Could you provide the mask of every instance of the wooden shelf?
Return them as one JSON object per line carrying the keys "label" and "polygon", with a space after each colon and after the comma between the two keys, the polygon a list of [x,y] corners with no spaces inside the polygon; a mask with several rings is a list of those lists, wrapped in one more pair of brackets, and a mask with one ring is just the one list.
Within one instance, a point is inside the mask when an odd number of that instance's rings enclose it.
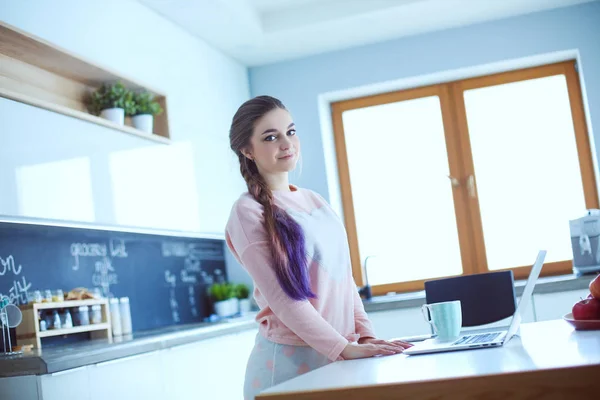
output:
{"label": "wooden shelf", "polygon": [[[0,21],[0,96],[116,130],[149,140],[165,144],[171,143],[168,122],[168,113],[165,94],[117,73],[88,61],[79,56],[48,42]],[[162,114],[154,117],[154,133],[150,134],[139,130],[129,125],[117,125],[103,118],[90,114],[87,110],[86,101],[90,93],[98,88],[104,83],[110,83],[120,81],[128,88],[134,90],[145,90],[153,94],[156,100],[164,110]]]}
{"label": "wooden shelf", "polygon": [[[69,300],[61,302],[35,303],[20,306],[23,316],[22,323],[16,328],[17,339],[18,345],[24,345],[31,344],[40,350],[42,346],[41,338],[59,336],[79,333],[84,332],[90,332],[91,339],[97,339],[102,338],[112,340],[112,328],[109,309],[109,303],[108,299],[90,299],[88,300]],[[62,329],[40,331],[39,326],[39,310],[70,308],[82,306],[93,306],[98,304],[101,308],[101,319],[102,323],[85,325]]]}
{"label": "wooden shelf", "polygon": [[34,308],[38,310],[45,309],[52,309],[67,308],[83,306],[102,305],[106,303],[106,299],[90,299],[86,300],[68,300],[61,302],[53,302],[31,303],[19,307],[23,310],[30,309]]}
{"label": "wooden shelf", "polygon": [[3,97],[27,104],[59,113],[72,117],[107,127],[116,130],[157,142],[165,144],[170,144],[172,140],[155,134],[149,134],[127,125],[118,125],[108,120],[91,114],[41,100],[8,90],[0,87],[0,97]]}
{"label": "wooden shelf", "polygon": [[73,334],[77,333],[88,332],[111,329],[110,324],[106,323],[101,323],[99,324],[93,324],[80,326],[76,326],[72,328],[59,329],[55,330],[48,330],[39,332],[38,335],[40,338]]}

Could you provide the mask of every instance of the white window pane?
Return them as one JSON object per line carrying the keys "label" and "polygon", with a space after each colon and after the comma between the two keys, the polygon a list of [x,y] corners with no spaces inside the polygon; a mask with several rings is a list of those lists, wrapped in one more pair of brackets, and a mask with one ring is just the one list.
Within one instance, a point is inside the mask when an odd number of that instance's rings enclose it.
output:
{"label": "white window pane", "polygon": [[368,267],[369,283],[373,285],[408,281],[460,274],[462,269],[452,192],[448,176],[449,168],[439,98],[435,96],[346,111],[342,115],[358,235],[361,263],[367,256],[376,255],[376,260]]}
{"label": "white window pane", "polygon": [[488,265],[491,270],[531,265],[538,249],[548,249],[547,263],[572,259],[568,220],[582,215],[585,209],[584,197],[566,81],[563,75],[554,76],[466,91],[464,95],[484,234]]}

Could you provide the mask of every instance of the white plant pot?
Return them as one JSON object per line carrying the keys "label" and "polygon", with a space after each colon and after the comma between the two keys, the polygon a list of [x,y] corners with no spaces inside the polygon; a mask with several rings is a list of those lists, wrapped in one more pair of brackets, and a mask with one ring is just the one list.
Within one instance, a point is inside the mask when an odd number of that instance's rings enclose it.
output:
{"label": "white plant pot", "polygon": [[124,125],[124,121],[125,117],[124,109],[120,108],[108,108],[110,109],[106,109],[102,110],[100,116],[115,123],[120,125]]}
{"label": "white plant pot", "polygon": [[132,122],[135,128],[148,133],[152,133],[153,129],[153,115],[147,114],[143,114],[139,115],[136,115],[132,117]]}
{"label": "white plant pot", "polygon": [[219,301],[214,303],[214,310],[216,314],[220,317],[227,317],[231,315],[230,312],[231,304],[229,300],[224,300],[226,301]]}
{"label": "white plant pot", "polygon": [[229,315],[234,315],[238,313],[239,311],[239,300],[236,298],[232,298],[228,300],[230,303],[230,307],[231,314]]}
{"label": "white plant pot", "polygon": [[250,299],[246,298],[247,299],[240,299],[239,303],[240,313],[243,315],[249,313],[251,309],[251,304]]}

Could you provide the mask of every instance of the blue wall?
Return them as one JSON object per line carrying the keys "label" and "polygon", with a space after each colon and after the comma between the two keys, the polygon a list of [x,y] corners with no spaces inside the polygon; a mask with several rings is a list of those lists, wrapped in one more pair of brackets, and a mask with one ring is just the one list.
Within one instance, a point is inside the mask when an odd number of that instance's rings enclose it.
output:
{"label": "blue wall", "polygon": [[584,76],[592,125],[596,126],[596,141],[600,142],[600,40],[600,1],[582,5],[554,10],[395,40],[249,69],[251,95],[269,94],[281,98],[292,113],[298,126],[303,148],[303,172],[294,183],[315,190],[325,196],[328,194],[319,118],[317,98],[323,93],[387,81],[441,72],[553,52],[578,49]]}

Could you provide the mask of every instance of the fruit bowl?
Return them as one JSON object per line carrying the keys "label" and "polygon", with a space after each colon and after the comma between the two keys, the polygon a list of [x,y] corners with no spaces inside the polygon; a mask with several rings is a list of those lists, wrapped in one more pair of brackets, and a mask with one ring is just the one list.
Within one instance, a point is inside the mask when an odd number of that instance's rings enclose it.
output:
{"label": "fruit bowl", "polygon": [[577,330],[600,330],[600,320],[574,320],[572,313],[569,313],[565,315],[564,314],[563,319],[573,326]]}

